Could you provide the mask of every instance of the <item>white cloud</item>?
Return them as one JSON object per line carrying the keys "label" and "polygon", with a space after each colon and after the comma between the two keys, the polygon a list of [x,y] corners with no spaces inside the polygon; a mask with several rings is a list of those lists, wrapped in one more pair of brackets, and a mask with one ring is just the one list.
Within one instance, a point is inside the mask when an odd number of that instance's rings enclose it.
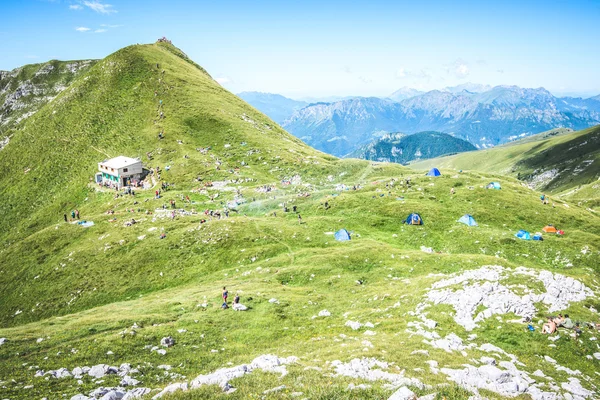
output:
{"label": "white cloud", "polygon": [[459,78],[464,78],[468,76],[470,72],[468,67],[466,64],[462,63],[461,63],[457,65],[455,69],[455,75]]}
{"label": "white cloud", "polygon": [[116,12],[111,4],[102,3],[102,2],[97,0],[93,0],[91,1],[83,1],[83,5],[98,13],[105,14],[117,13]]}
{"label": "white cloud", "polygon": [[226,77],[219,77],[215,78],[215,81],[221,85],[223,85],[228,83],[231,81]]}
{"label": "white cloud", "polygon": [[76,31],[81,32],[85,32],[90,31],[90,28],[84,27],[79,27],[75,28]]}
{"label": "white cloud", "polygon": [[452,63],[444,67],[448,75],[453,75],[459,79],[464,79],[470,74],[470,70],[467,62],[461,59],[457,59]]}
{"label": "white cloud", "polygon": [[417,71],[410,70],[402,68],[397,69],[395,74],[397,79],[411,78],[414,81],[421,80],[429,82],[431,79],[431,75],[426,69],[422,69]]}
{"label": "white cloud", "polygon": [[97,29],[93,32],[96,33],[103,33],[107,31],[106,29]]}
{"label": "white cloud", "polygon": [[77,4],[71,4],[70,6],[69,4],[69,9],[74,10],[80,10],[84,8],[81,5]]}

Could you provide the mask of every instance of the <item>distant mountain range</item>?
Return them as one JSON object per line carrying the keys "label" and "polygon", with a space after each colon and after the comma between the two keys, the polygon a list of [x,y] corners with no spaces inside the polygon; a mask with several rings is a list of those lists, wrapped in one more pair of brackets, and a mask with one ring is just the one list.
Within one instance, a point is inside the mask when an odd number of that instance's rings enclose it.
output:
{"label": "distant mountain range", "polygon": [[476,148],[470,142],[439,132],[420,132],[411,135],[407,135],[399,133],[388,134],[353,152],[350,157],[365,159],[373,161],[387,162],[406,163],[410,161],[432,158],[450,154],[476,150]]}
{"label": "distant mountain range", "polygon": [[267,115],[277,123],[281,124],[296,111],[308,105],[308,102],[295,100],[276,94],[257,92],[242,92],[237,95],[258,110]]}
{"label": "distant mountain range", "polygon": [[[282,123],[284,128],[315,148],[337,156],[345,156],[387,133],[394,132],[414,133],[421,131],[440,131],[471,142],[478,148],[487,148],[522,137],[559,127],[583,129],[600,123],[600,96],[590,98],[556,97],[544,88],[528,89],[515,86],[500,86],[492,87],[471,83],[423,93],[415,89],[403,88],[391,94],[389,98],[359,97],[328,103],[314,103],[292,111]],[[272,116],[263,104],[247,100],[251,104],[275,119],[282,120],[282,114]]]}

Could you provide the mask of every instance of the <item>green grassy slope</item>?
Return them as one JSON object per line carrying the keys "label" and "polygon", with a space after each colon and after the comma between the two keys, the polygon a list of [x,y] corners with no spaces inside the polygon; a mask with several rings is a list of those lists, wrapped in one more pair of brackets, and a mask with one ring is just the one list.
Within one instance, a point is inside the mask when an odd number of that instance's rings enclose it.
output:
{"label": "green grassy slope", "polygon": [[510,175],[526,181],[539,189],[556,193],[595,181],[600,177],[600,127],[596,126],[585,130],[570,133],[562,132],[555,134],[543,133],[535,136],[490,149],[423,161],[412,164],[412,168],[425,170],[434,166],[445,168],[482,171],[486,172]]}
{"label": "green grassy slope", "polygon": [[[4,200],[0,206],[0,213],[7,216],[0,221],[0,236],[22,237],[61,218],[63,212],[69,210],[88,196],[90,191],[85,185],[96,171],[98,161],[121,154],[142,157],[150,167],[172,165],[167,181],[175,178],[189,186],[199,174],[208,180],[231,178],[230,169],[242,168],[238,177],[268,181],[301,171],[311,164],[318,164],[309,171],[317,171],[332,159],[307,147],[213,81],[211,77],[193,63],[176,55],[166,43],[146,46],[130,46],[100,61],[85,75],[76,80],[71,87],[27,121],[23,129],[16,133],[0,159],[0,195]],[[163,101],[164,120],[159,120],[159,99]],[[195,149],[210,146],[214,149],[207,154],[202,154]],[[166,139],[159,141],[157,135],[163,129]],[[145,155],[150,152],[154,159],[150,162]],[[220,170],[216,170],[217,161],[221,161]],[[251,168],[243,167],[242,160]]]}
{"label": "green grassy slope", "polygon": [[[294,398],[329,399],[388,398],[392,392],[384,382],[332,376],[332,361],[370,356],[391,363],[388,370],[427,383],[428,387],[410,386],[418,395],[436,393],[438,398],[467,399],[471,394],[430,369],[426,360],[438,360],[440,367],[457,368],[488,353],[470,347],[465,356],[423,344],[423,336],[407,333],[417,308],[439,276],[490,265],[548,270],[572,277],[599,292],[600,218],[583,204],[559,201],[543,206],[535,192],[513,178],[477,171],[454,175],[443,168],[441,177],[431,178],[399,165],[335,159],[309,148],[224,89],[174,47],[160,44],[128,47],[104,59],[30,119],[0,154],[2,225],[0,257],[0,337],[9,339],[0,346],[0,399],[61,398],[119,384],[122,378],[112,374],[101,380],[35,377],[36,371],[100,364],[139,366],[139,386],[156,389],[225,367],[247,363],[260,354],[301,357],[285,377],[260,372],[230,381],[239,390],[227,395],[216,385],[167,397],[173,399],[229,398]],[[539,361],[545,355],[581,372],[582,385],[592,390],[598,384],[595,333],[588,333],[580,342],[563,333],[551,348],[537,321],[548,313],[549,306],[539,302],[534,323],[539,331],[529,333],[512,312],[483,322],[470,333],[452,319],[454,311],[446,305],[431,307],[429,316],[440,324],[434,329],[443,337],[451,332],[476,345],[491,343],[520,358],[519,368],[530,373],[539,368],[559,384],[568,381],[569,375]],[[119,196],[88,184],[99,160],[120,154],[142,157],[146,164],[163,168],[161,181],[174,184],[156,200],[153,189],[139,190],[134,196]],[[544,242],[523,242],[513,236],[519,228],[535,232],[550,222],[567,231],[565,237],[547,235]],[[591,321],[597,318],[598,298],[589,297],[565,308],[578,320]],[[227,285],[231,298],[238,292],[250,311],[220,310],[220,288]],[[62,221],[62,214],[76,208],[96,225],[86,228]],[[239,204],[227,219],[209,218],[203,210],[220,210],[235,198]],[[150,350],[170,334],[177,343],[163,355]],[[401,222],[410,212],[421,212],[425,226],[405,226]],[[332,233],[344,227],[353,233],[351,242],[335,242]],[[172,200],[185,212],[170,218],[160,210]],[[476,217],[480,227],[467,227],[455,221],[466,212]],[[344,324],[349,320],[373,323],[373,327],[354,331]],[[501,180],[502,191],[484,189],[490,180]],[[512,283],[539,288],[534,280],[521,278]],[[349,383],[372,385],[364,390],[348,391]],[[482,388],[480,394],[493,400],[503,396]],[[159,98],[166,118],[156,122]],[[264,394],[265,390],[284,385],[283,391]],[[156,133],[163,128],[167,137],[159,142]],[[326,308],[332,316],[313,318]],[[205,154],[195,148],[212,146]],[[167,373],[160,365],[173,366]],[[137,224],[125,226],[134,217]]]}

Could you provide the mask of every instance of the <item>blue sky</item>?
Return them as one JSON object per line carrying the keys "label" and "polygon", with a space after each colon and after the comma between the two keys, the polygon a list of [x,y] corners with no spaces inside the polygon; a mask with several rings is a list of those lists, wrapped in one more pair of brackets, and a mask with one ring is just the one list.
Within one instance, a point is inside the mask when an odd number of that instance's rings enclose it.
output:
{"label": "blue sky", "polygon": [[402,1],[398,0],[344,1],[300,1],[166,0],[162,1],[88,0],[1,0],[0,51],[0,69],[7,70],[25,64],[57,59],[101,58],[129,44],[153,42],[164,34],[232,92],[251,90],[279,93],[293,97],[315,96],[386,95],[403,86],[426,90],[472,82],[495,85],[512,84],[527,87],[544,87],[556,93],[590,95],[600,94],[600,4],[599,0],[542,1]]}

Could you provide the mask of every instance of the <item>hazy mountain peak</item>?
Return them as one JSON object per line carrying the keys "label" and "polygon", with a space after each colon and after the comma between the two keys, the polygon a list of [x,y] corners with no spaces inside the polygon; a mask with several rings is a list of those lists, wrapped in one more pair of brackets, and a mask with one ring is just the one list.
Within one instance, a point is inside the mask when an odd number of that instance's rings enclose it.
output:
{"label": "hazy mountain peak", "polygon": [[455,86],[447,87],[441,90],[446,92],[455,93],[460,93],[464,92],[475,93],[480,93],[488,91],[493,87],[486,84],[480,84],[468,82],[466,83]]}
{"label": "hazy mountain peak", "polygon": [[417,96],[422,94],[425,93],[416,89],[405,86],[404,86],[392,93],[389,97],[391,99],[398,102],[403,100]]}

